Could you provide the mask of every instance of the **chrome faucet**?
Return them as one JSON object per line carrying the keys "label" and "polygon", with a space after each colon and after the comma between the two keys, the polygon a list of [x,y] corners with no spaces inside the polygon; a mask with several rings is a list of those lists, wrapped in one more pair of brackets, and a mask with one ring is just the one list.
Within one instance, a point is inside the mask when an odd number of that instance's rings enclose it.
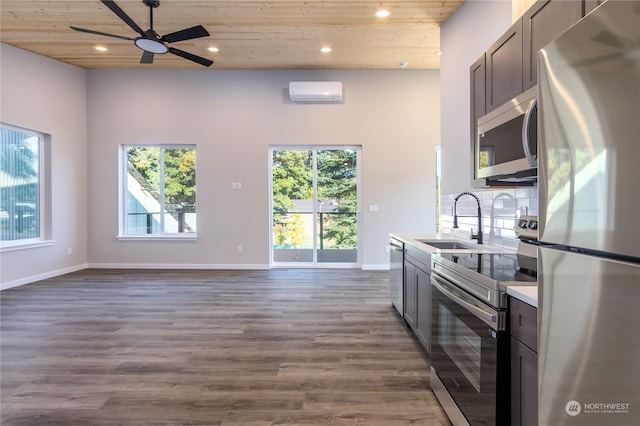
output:
{"label": "chrome faucet", "polygon": [[[514,201],[515,205],[515,199],[510,194],[505,192],[501,192],[493,198],[491,206],[490,219],[490,231],[489,235],[491,239],[491,237],[496,235],[495,228],[495,205],[496,201],[500,198],[508,198]],[[514,206],[514,213],[513,218],[516,219],[517,215],[516,209]]]}
{"label": "chrome faucet", "polygon": [[478,244],[483,244],[482,221],[482,216],[480,202],[477,196],[469,192],[462,192],[455,198],[454,203],[454,221],[453,228],[459,228],[458,224],[457,205],[458,199],[464,195],[468,195],[472,197],[476,200],[477,204],[477,209],[478,231],[474,236],[473,229],[471,231],[471,239],[476,239]]}

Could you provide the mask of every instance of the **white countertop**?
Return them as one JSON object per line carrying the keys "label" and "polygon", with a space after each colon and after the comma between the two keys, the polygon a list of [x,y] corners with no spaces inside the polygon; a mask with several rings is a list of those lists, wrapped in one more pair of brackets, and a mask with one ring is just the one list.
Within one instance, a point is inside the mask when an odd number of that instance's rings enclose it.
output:
{"label": "white countertop", "polygon": [[[430,233],[389,233],[389,236],[427,252],[432,253],[449,253],[453,252],[468,253],[514,253],[514,250],[500,246],[485,244],[478,245],[476,241],[465,238],[461,235],[454,234]],[[469,250],[463,249],[439,249],[420,241],[422,240],[447,241],[455,241],[469,246]]]}
{"label": "white countertop", "polygon": [[[498,252],[513,253],[514,251],[507,248],[485,244],[479,245],[474,241],[469,240],[455,234],[425,233],[390,233],[389,236],[420,249],[430,253],[464,252],[487,253],[494,253]],[[507,294],[517,298],[537,308],[538,304],[538,290],[537,285],[507,285]],[[453,241],[461,242],[470,246],[470,250],[463,250],[457,249],[453,250],[441,249],[436,248],[422,242],[419,240],[430,240]]]}
{"label": "white countertop", "polygon": [[538,306],[538,287],[534,285],[535,286],[507,286],[507,294],[508,294],[528,304],[537,308]]}

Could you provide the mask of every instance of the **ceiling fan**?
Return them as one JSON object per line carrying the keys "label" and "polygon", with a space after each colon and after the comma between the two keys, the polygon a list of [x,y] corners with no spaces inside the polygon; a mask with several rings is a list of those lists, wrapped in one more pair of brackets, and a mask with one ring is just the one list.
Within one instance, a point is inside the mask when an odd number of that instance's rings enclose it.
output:
{"label": "ceiling fan", "polygon": [[[634,67],[640,60],[640,37],[634,39],[617,34],[607,29],[604,29],[590,39],[605,46],[614,48],[615,52],[611,54],[585,60],[577,64],[578,66],[587,65],[604,61],[608,61],[614,59],[622,59]],[[635,5],[634,14],[640,16],[640,3]],[[638,34],[637,27],[635,32],[630,34]]]}
{"label": "ceiling fan", "polygon": [[150,29],[144,31],[112,0],[99,0],[135,31],[141,36],[134,38],[106,33],[72,26],[70,28],[77,31],[100,35],[133,41],[135,45],[143,51],[140,63],[149,64],[153,63],[154,55],[159,54],[171,53],[200,64],[207,67],[213,64],[213,61],[166,45],[171,43],[210,36],[207,30],[201,25],[192,27],[161,36],[156,33],[153,28],[153,9],[159,6],[159,0],[141,0],[145,5],[149,7],[150,15]]}

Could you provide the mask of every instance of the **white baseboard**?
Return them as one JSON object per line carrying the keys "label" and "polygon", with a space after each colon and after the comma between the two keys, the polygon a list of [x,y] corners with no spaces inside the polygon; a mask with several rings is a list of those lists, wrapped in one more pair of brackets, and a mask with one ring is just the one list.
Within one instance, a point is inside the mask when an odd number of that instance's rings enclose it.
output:
{"label": "white baseboard", "polygon": [[85,269],[89,266],[86,264],[81,264],[70,267],[41,274],[31,276],[12,281],[0,283],[0,290],[4,290],[16,287],[38,281],[54,277],[81,270]]}
{"label": "white baseboard", "polygon": [[362,270],[390,270],[390,268],[389,264],[373,264],[369,265],[362,265]]}
{"label": "white baseboard", "polygon": [[87,268],[112,269],[159,269],[208,270],[269,270],[270,268],[268,264],[171,264],[163,263],[159,264],[147,263],[89,263]]}

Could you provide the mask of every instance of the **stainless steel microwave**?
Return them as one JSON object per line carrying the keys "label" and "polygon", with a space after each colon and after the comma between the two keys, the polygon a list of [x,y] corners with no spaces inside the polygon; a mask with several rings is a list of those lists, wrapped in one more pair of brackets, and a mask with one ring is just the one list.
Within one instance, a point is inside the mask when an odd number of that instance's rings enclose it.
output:
{"label": "stainless steel microwave", "polygon": [[476,177],[505,182],[529,181],[537,179],[537,87],[534,87],[482,117],[478,121],[477,139],[475,143],[475,165]]}

